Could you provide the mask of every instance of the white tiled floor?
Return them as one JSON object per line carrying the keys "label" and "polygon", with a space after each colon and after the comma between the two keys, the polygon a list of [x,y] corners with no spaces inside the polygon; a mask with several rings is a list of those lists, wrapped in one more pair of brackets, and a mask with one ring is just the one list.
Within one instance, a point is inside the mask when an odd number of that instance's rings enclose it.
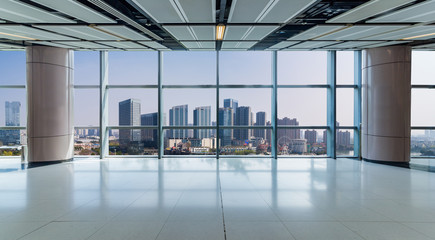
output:
{"label": "white tiled floor", "polygon": [[388,240],[413,239],[435,239],[435,173],[407,169],[345,159],[283,159],[277,160],[255,158],[233,159],[210,159],[188,158],[159,160],[126,158],[105,160],[83,159],[72,162],[24,170],[0,172],[0,239],[89,239],[93,240],[128,239],[189,239],[249,240],[262,239],[334,239],[383,239]]}

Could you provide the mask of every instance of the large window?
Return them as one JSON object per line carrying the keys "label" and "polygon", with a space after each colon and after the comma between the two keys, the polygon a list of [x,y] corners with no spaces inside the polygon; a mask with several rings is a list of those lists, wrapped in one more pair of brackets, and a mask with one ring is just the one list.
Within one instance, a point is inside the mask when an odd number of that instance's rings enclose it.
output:
{"label": "large window", "polygon": [[[435,101],[435,69],[433,65],[435,58],[435,52],[431,51],[413,51],[412,56],[411,83],[412,83],[411,106],[411,124],[412,128],[411,135],[411,156],[421,158],[435,157],[435,108],[432,106]],[[413,158],[412,162],[419,164],[428,164],[421,159]]]}
{"label": "large window", "polygon": [[27,114],[26,88],[26,56],[25,52],[5,51],[0,51],[0,156],[17,156],[21,155],[21,145],[25,145],[27,143],[26,126]]}

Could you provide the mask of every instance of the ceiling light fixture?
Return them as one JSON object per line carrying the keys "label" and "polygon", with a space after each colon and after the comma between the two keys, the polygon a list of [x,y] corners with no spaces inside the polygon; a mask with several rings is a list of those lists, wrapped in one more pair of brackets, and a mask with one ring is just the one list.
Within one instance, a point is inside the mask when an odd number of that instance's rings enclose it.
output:
{"label": "ceiling light fixture", "polygon": [[1,35],[12,36],[12,37],[16,37],[24,39],[33,40],[39,40],[37,39],[28,37],[12,34],[0,32]]}
{"label": "ceiling light fixture", "polygon": [[399,40],[407,40],[419,38],[430,36],[435,35],[435,33],[428,33],[430,34],[426,34],[410,37],[409,37],[401,39]]}
{"label": "ceiling light fixture", "polygon": [[216,40],[222,41],[224,37],[225,29],[225,25],[223,24],[218,24],[216,27]]}

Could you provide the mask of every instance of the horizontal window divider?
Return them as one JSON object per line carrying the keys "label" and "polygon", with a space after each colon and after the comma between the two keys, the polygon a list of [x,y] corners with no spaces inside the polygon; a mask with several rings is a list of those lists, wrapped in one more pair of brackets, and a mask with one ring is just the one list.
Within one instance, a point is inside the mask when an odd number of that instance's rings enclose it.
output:
{"label": "horizontal window divider", "polygon": [[435,130],[435,126],[411,126],[411,130]]}
{"label": "horizontal window divider", "polygon": [[10,88],[18,88],[22,89],[27,87],[24,85],[0,85],[0,89],[3,88],[9,89]]}
{"label": "horizontal window divider", "polygon": [[218,88],[227,88],[231,89],[232,88],[271,88],[274,86],[272,85],[265,85],[255,84],[251,85],[237,84],[222,84],[218,86],[220,87]]}
{"label": "horizontal window divider", "polygon": [[217,85],[162,85],[162,88],[165,89],[171,89],[182,88],[187,89],[204,88],[216,88]]}
{"label": "horizontal window divider", "polygon": [[435,85],[411,85],[412,88],[421,89],[431,89],[435,88]]}
{"label": "horizontal window divider", "polygon": [[74,89],[99,89],[100,86],[98,85],[74,85]]}
{"label": "horizontal window divider", "polygon": [[158,129],[158,126],[107,126],[107,129]]}
{"label": "horizontal window divider", "polygon": [[356,126],[337,126],[336,129],[351,129],[356,130],[359,128]]}
{"label": "horizontal window divider", "polygon": [[220,129],[273,129],[273,127],[271,126],[219,126]]}
{"label": "horizontal window divider", "polygon": [[153,88],[157,89],[158,87],[157,83],[156,85],[107,85],[107,89],[131,89],[142,88],[147,89],[145,88],[155,89]]}
{"label": "horizontal window divider", "polygon": [[[158,160],[158,156],[156,155],[108,155],[103,158],[107,158],[116,159],[116,158],[120,159],[121,162],[122,158],[156,158],[154,159]],[[100,155],[96,155],[94,156],[98,156]]]}
{"label": "horizontal window divider", "polygon": [[283,84],[279,84],[278,83],[277,88],[329,88],[330,86],[326,84],[312,85],[291,85]]}
{"label": "horizontal window divider", "polygon": [[350,88],[355,89],[359,87],[356,85],[336,85],[336,88]]}
{"label": "horizontal window divider", "polygon": [[162,127],[165,131],[165,129],[209,129],[214,130],[212,129],[217,129],[217,127],[215,126],[164,126]]}
{"label": "horizontal window divider", "polygon": [[329,129],[329,126],[292,126],[280,125],[276,127],[279,129],[322,129],[326,130]]}
{"label": "horizontal window divider", "polygon": [[281,159],[304,158],[329,158],[328,156],[324,155],[318,156],[320,155],[278,155],[277,157]]}
{"label": "horizontal window divider", "polygon": [[97,126],[74,126],[74,129],[98,129],[101,127]]}
{"label": "horizontal window divider", "polygon": [[23,126],[2,126],[4,127],[0,127],[0,130],[24,130],[27,128]]}

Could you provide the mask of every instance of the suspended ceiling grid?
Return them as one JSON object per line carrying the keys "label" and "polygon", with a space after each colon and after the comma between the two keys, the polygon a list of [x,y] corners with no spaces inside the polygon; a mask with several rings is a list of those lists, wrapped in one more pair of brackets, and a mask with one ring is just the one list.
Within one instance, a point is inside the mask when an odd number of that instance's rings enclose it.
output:
{"label": "suspended ceiling grid", "polygon": [[[314,0],[132,0],[2,0],[0,6],[0,50],[19,50],[31,45],[43,45],[81,50],[135,51],[206,50],[331,50],[352,50],[400,44],[406,44],[418,49],[435,50],[435,0],[344,0],[338,1]],[[219,23],[226,26],[223,40],[216,40],[216,27]]]}

